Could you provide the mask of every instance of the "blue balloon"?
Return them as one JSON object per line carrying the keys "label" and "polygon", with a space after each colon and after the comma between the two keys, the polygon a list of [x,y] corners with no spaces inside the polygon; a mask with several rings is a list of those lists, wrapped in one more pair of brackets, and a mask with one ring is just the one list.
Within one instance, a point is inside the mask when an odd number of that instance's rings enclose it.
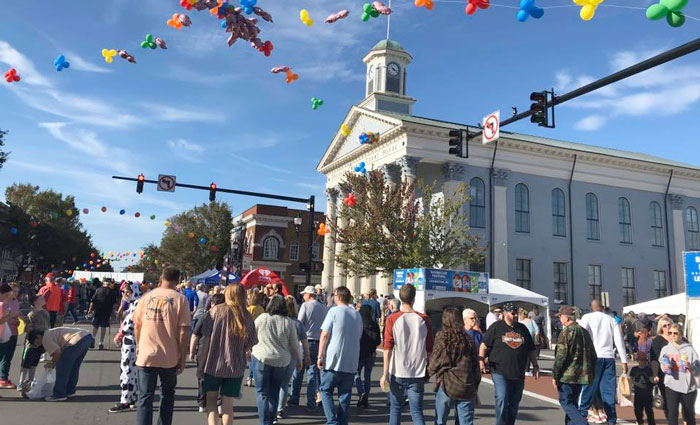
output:
{"label": "blue balloon", "polygon": [[200,243],[203,244],[207,243],[206,242],[206,238],[204,237],[203,237],[200,239]]}
{"label": "blue balloon", "polygon": [[94,266],[92,266],[91,265],[90,270],[94,270]]}
{"label": "blue balloon", "polygon": [[18,233],[18,229],[14,227],[13,226],[10,230],[11,234],[16,235]]}
{"label": "blue balloon", "polygon": [[83,263],[83,267],[87,267],[89,265],[87,263]]}
{"label": "blue balloon", "polygon": [[119,212],[120,215],[124,215],[126,211],[123,209],[122,208]]}

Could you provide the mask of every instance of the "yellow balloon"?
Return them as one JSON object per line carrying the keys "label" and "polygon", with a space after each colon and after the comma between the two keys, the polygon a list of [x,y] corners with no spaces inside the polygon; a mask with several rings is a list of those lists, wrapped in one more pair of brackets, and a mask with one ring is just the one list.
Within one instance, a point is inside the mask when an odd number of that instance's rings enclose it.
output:
{"label": "yellow balloon", "polygon": [[312,21],[314,20],[310,18],[308,19],[307,19],[306,23],[309,27],[313,26],[314,21]]}
{"label": "yellow balloon", "polygon": [[22,335],[24,333],[25,327],[25,323],[23,319],[22,318],[18,318],[19,322],[18,324],[17,331],[18,335]]}
{"label": "yellow balloon", "polygon": [[70,209],[68,209],[67,211],[66,209],[66,214],[67,216],[71,216],[73,213],[74,212]]}
{"label": "yellow balloon", "polygon": [[580,16],[582,20],[587,21],[591,20],[594,16],[596,8],[597,7],[591,4],[587,4],[582,7],[580,12]]}
{"label": "yellow balloon", "polygon": [[309,19],[308,18],[309,15],[307,10],[306,9],[302,9],[300,12],[300,18],[303,20]]}
{"label": "yellow balloon", "polygon": [[171,224],[170,221],[166,220],[164,223],[165,227],[170,227]]}
{"label": "yellow balloon", "polygon": [[341,127],[341,133],[342,135],[347,137],[350,133],[350,128],[348,127],[344,124],[342,124]]}

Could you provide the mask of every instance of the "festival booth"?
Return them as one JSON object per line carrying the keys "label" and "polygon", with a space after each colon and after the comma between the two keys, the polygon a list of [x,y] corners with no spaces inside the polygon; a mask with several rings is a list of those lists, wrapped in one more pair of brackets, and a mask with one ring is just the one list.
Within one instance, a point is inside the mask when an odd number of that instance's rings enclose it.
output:
{"label": "festival booth", "polygon": [[533,306],[537,306],[544,315],[547,338],[551,343],[551,329],[549,313],[549,301],[547,297],[528,290],[499,279],[490,279],[488,273],[478,272],[420,268],[414,269],[400,269],[394,271],[394,294],[398,299],[400,287],[406,284],[413,284],[416,288],[416,298],[413,308],[417,311],[425,313],[430,317],[435,329],[439,329],[441,322],[441,316],[444,308],[450,306],[474,309],[480,318],[484,318],[492,306],[510,302],[519,307],[529,309]]}
{"label": "festival booth", "polygon": [[81,271],[74,270],[72,276],[72,277],[78,280],[92,280],[95,278],[97,278],[101,281],[106,278],[110,278],[116,282],[124,281],[139,282],[143,282],[144,273],[129,273],[107,272]]}
{"label": "festival booth", "polygon": [[282,284],[282,294],[285,296],[289,295],[286,285],[276,273],[266,268],[258,268],[249,272],[241,279],[241,283],[246,290],[258,286],[265,286],[269,284],[275,284],[279,283]]}
{"label": "festival booth", "polygon": [[[189,282],[196,284],[200,284],[213,285],[219,284],[223,280],[225,280],[225,275],[222,275],[221,271],[214,268],[206,271],[189,279]],[[228,283],[234,283],[239,281],[239,279],[236,275],[229,273]]]}
{"label": "festival booth", "polygon": [[668,314],[673,316],[677,316],[682,314],[686,315],[686,293],[684,292],[669,296],[648,301],[623,307],[623,315],[633,311],[636,314],[643,313],[649,315],[655,315]]}

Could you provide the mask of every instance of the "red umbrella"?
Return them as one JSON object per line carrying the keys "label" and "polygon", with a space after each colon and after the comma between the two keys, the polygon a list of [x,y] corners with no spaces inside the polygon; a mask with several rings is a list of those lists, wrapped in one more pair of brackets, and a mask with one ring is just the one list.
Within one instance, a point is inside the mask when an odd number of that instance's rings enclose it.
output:
{"label": "red umbrella", "polygon": [[282,293],[285,297],[289,294],[285,284],[279,276],[274,272],[266,268],[257,268],[246,274],[241,281],[241,283],[246,290],[256,286],[265,286],[269,284],[275,284],[280,283],[282,286]]}

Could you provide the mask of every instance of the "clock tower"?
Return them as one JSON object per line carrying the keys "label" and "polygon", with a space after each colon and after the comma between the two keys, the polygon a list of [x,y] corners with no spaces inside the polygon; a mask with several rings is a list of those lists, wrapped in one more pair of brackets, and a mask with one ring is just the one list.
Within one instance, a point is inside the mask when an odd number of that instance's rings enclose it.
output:
{"label": "clock tower", "polygon": [[412,106],[416,99],[406,95],[406,68],[412,59],[411,55],[403,49],[399,43],[391,40],[382,40],[375,45],[363,59],[367,67],[366,82],[366,97],[358,106],[379,112],[383,111],[411,115],[412,111]]}

